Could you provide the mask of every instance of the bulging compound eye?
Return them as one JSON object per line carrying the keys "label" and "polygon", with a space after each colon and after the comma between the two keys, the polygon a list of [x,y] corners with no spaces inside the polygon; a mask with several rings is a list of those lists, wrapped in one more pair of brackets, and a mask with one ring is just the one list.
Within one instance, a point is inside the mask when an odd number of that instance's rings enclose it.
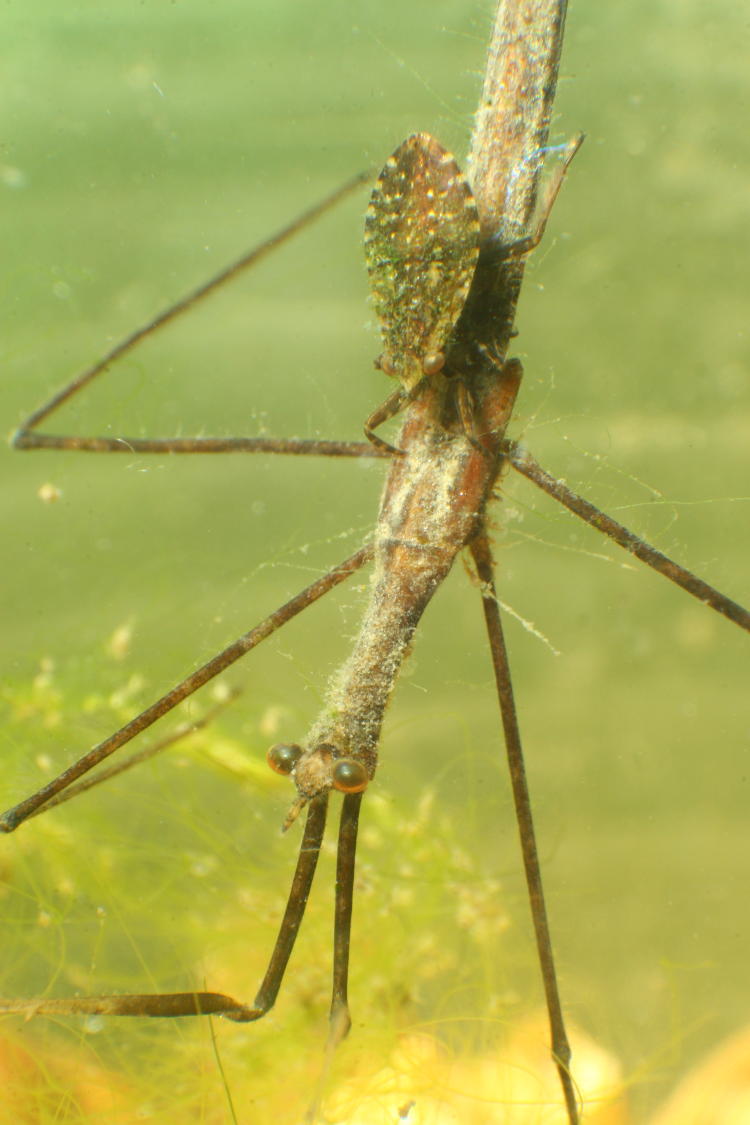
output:
{"label": "bulging compound eye", "polygon": [[366,788],[369,782],[369,776],[364,764],[352,758],[343,758],[335,763],[332,772],[332,785],[339,792],[351,794],[361,792]]}
{"label": "bulging compound eye", "polygon": [[397,373],[396,367],[391,358],[385,353],[383,353],[375,359],[374,366],[388,376],[395,377]]}
{"label": "bulging compound eye", "polygon": [[435,352],[424,356],[422,360],[422,370],[425,376],[432,376],[438,374],[444,367],[446,358],[444,353],[440,352]]}
{"label": "bulging compound eye", "polygon": [[301,757],[303,752],[302,747],[296,744],[276,744],[267,751],[267,763],[273,771],[284,776],[290,775]]}

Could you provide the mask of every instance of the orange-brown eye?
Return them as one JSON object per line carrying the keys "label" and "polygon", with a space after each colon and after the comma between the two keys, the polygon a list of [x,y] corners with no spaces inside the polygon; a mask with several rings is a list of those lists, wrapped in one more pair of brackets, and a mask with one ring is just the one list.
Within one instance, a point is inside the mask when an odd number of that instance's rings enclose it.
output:
{"label": "orange-brown eye", "polygon": [[273,771],[287,777],[293,770],[303,753],[302,747],[296,744],[276,744],[267,751],[267,763]]}
{"label": "orange-brown eye", "polygon": [[369,777],[365,766],[357,760],[349,758],[343,758],[335,763],[332,773],[332,784],[335,789],[344,793],[353,793],[362,792],[367,786],[369,782]]}
{"label": "orange-brown eye", "polygon": [[441,371],[445,364],[445,354],[441,352],[436,352],[424,356],[421,364],[423,372],[426,376],[430,376],[435,375]]}
{"label": "orange-brown eye", "polygon": [[396,377],[396,368],[390,357],[384,353],[383,353],[374,360],[374,366],[385,374],[392,377]]}

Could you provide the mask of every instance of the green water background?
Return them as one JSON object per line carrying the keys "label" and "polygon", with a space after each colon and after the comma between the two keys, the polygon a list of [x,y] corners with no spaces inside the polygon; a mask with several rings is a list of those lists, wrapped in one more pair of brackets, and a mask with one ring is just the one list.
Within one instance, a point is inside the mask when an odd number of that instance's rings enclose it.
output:
{"label": "green water background", "polygon": [[[467,0],[264,2],[31,3],[6,5],[3,183],[3,428],[9,431],[53,389],[127,332],[356,171],[380,163],[409,132],[425,129],[464,154],[485,55],[491,5]],[[603,5],[581,0],[571,5],[552,140],[588,133],[527,278],[517,324],[526,377],[514,428],[548,469],[741,602],[750,600],[747,578],[750,406],[747,8],[730,2]],[[519,480],[509,479],[495,513],[500,597],[547,637],[559,655],[512,619],[508,631],[564,995],[573,1018],[623,1060],[638,1121],[701,1053],[747,1019],[748,637],[640,567]],[[162,458],[12,453],[3,448],[3,805],[13,802],[62,765],[358,545],[374,518],[382,466],[275,458]],[[365,897],[355,922],[354,1033],[372,1046],[409,1021],[443,1019],[486,1034],[540,1002],[478,597],[459,565],[429,611],[386,723],[378,783],[386,797],[364,849]],[[251,996],[272,939],[295,842],[276,835],[289,795],[285,785],[238,779],[187,749],[3,842],[3,994],[195,987],[234,940],[251,964],[236,989]],[[204,308],[135,355],[48,428],[83,433],[359,436],[363,419],[384,394],[360,248],[365,190]],[[365,584],[352,584],[284,630],[228,677],[246,691],[218,728],[226,744],[259,762],[269,740],[301,738],[355,629]],[[258,1064],[258,1089],[278,1090],[295,1105],[288,1057],[318,1051],[325,1020],[330,870],[275,1015],[228,1048],[238,1083]],[[39,1020],[24,1036],[65,1036],[133,1079],[153,1076],[154,1118],[180,1121],[196,1103],[187,1051],[203,1051],[205,1089],[217,1080],[206,1030],[170,1025],[44,1028]],[[472,937],[459,916],[455,883],[443,877],[455,845],[473,856],[466,880],[504,933]],[[436,789],[435,831],[446,847],[413,864],[408,827],[425,786]],[[126,621],[133,625],[132,646],[121,661],[107,654],[107,639]],[[55,505],[35,497],[45,481],[62,490]]]}

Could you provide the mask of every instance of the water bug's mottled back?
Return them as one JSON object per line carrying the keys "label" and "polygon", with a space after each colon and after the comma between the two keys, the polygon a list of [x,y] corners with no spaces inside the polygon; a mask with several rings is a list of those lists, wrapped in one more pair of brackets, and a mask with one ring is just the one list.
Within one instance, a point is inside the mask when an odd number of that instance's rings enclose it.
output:
{"label": "water bug's mottled back", "polygon": [[427,133],[409,136],[388,159],[374,187],[365,222],[365,252],[375,308],[380,323],[385,349],[378,363],[386,373],[396,376],[409,391],[425,376],[438,372],[443,366],[445,348],[466,300],[479,254],[479,219],[471,188],[452,155]]}

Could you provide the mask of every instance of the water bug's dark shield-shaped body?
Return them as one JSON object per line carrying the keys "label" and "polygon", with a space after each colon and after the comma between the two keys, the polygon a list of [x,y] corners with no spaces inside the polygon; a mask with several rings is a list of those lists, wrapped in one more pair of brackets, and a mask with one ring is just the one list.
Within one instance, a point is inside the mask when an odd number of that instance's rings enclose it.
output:
{"label": "water bug's dark shield-shaped body", "polygon": [[442,369],[445,348],[466,301],[479,254],[479,219],[471,188],[452,155],[427,133],[409,136],[388,159],[374,187],[365,222],[365,251],[374,303],[384,342],[384,351],[378,363],[386,373],[397,377],[408,392],[425,377]]}

